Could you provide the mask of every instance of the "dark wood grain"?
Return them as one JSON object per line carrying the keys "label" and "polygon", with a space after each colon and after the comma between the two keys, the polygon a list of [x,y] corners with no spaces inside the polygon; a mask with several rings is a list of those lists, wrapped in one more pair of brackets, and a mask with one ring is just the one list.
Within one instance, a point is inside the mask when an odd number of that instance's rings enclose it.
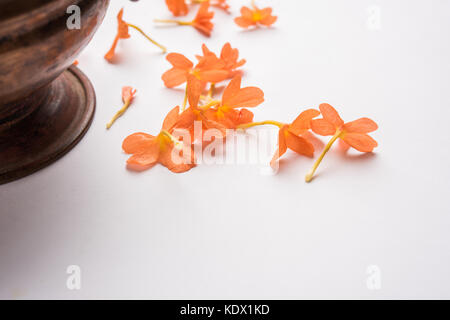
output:
{"label": "dark wood grain", "polygon": [[[89,81],[78,69],[73,67],[66,71],[79,53],[90,41],[105,15],[110,0],[0,0],[0,183],[14,180],[33,172],[54,161],[73,147],[81,138],[91,123],[95,107],[95,93]],[[81,7],[81,30],[68,30],[66,24],[69,15],[65,12],[72,3]]]}
{"label": "dark wood grain", "polygon": [[34,106],[34,111],[19,122],[0,132],[0,184],[12,181],[30,174],[57,160],[75,146],[85,134],[93,119],[95,108],[95,95],[93,87],[85,75],[77,67],[71,67],[46,87],[27,98],[23,103]]}

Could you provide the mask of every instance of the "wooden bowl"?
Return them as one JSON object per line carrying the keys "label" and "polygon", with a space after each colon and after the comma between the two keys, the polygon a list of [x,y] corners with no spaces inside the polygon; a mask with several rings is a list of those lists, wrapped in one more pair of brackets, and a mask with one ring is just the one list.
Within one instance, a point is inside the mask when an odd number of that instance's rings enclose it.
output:
{"label": "wooden bowl", "polygon": [[[82,72],[72,65],[76,57],[91,39],[104,18],[110,0],[0,0],[0,183],[11,181],[32,173],[55,161],[76,145],[87,130],[92,120],[95,108],[95,94],[92,86]],[[79,6],[81,15],[81,28],[69,30],[67,22],[74,12],[67,9],[73,5]]]}

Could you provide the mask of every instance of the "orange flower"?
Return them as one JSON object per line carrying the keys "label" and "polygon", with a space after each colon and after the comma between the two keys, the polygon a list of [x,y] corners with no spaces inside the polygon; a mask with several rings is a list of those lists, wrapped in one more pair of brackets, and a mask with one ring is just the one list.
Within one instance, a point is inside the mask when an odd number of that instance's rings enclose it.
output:
{"label": "orange flower", "polygon": [[115,55],[115,51],[119,40],[122,39],[126,39],[130,38],[129,27],[133,28],[139,32],[151,42],[162,49],[164,53],[167,51],[165,47],[161,45],[152,39],[146,34],[138,27],[132,24],[128,23],[123,20],[123,15],[124,11],[122,7],[117,16],[118,24],[118,31],[111,48],[104,57],[110,63],[114,62]]}
{"label": "orange flower", "polygon": [[261,25],[266,26],[270,26],[276,22],[277,18],[276,16],[272,16],[272,8],[268,7],[263,9],[259,9],[252,1],[253,10],[245,6],[241,7],[241,16],[236,18],[234,20],[237,25],[243,28],[247,28],[251,26],[256,26]]}
{"label": "orange flower", "polygon": [[214,16],[214,12],[209,11],[209,5],[210,7],[209,1],[201,4],[196,16],[192,22],[192,24],[198,31],[207,36],[210,37],[211,33],[213,29],[214,25],[211,21],[212,20]]}
{"label": "orange flower", "polygon": [[127,160],[128,168],[141,171],[151,167],[158,162],[166,167],[173,172],[177,173],[181,173],[189,170],[195,166],[194,154],[191,145],[187,146],[172,135],[174,127],[179,117],[179,107],[177,106],[169,112],[165,119],[160,133],[156,137],[142,132],[132,134],[125,139],[122,146],[123,150],[129,154],[134,154]]}
{"label": "orange flower", "polygon": [[132,102],[136,93],[136,90],[131,87],[127,86],[126,86],[122,88],[122,98],[124,105],[115,115],[110,122],[106,125],[107,129],[110,129],[111,127],[118,118],[124,114],[127,109],[128,109]]}
{"label": "orange flower", "polygon": [[325,103],[318,106],[324,118],[320,119],[312,120],[311,125],[311,129],[317,134],[324,136],[333,136],[314,165],[310,172],[305,179],[307,182],[311,181],[316,170],[325,155],[329,150],[334,142],[338,139],[340,139],[350,146],[361,152],[372,152],[374,148],[378,146],[377,142],[371,137],[366,134],[377,130],[378,126],[373,120],[366,118],[361,118],[351,122],[346,123],[342,120],[337,112],[331,105]]}
{"label": "orange flower", "polygon": [[278,148],[273,157],[270,164],[273,168],[278,159],[289,149],[299,154],[311,157],[314,155],[314,147],[308,139],[309,138],[307,134],[310,127],[311,118],[312,119],[316,117],[321,113],[319,111],[312,109],[308,109],[300,114],[291,124],[286,124],[276,121],[270,120],[245,124],[239,126],[237,127],[243,129],[255,126],[269,124],[278,126],[280,128],[278,136]]}
{"label": "orange flower", "polygon": [[[220,56],[220,60],[224,63],[223,70],[226,70],[229,74],[230,79],[238,72],[236,69],[242,66],[246,63],[246,60],[244,59],[239,60],[239,49],[231,47],[230,43],[226,43],[222,48]],[[209,50],[205,44],[202,45],[203,56],[196,56],[200,60],[208,55],[212,55],[214,57],[218,58],[213,52]]]}
{"label": "orange flower", "polygon": [[126,39],[130,38],[128,24],[123,20],[123,15],[124,11],[123,7],[119,12],[117,16],[118,24],[118,30],[112,46],[110,50],[106,53],[105,58],[107,61],[112,62],[115,55],[115,50],[117,46],[119,39]]}
{"label": "orange flower", "polygon": [[171,11],[174,16],[184,16],[188,14],[189,10],[185,0],[166,0],[166,4],[169,10]]}
{"label": "orange flower", "polygon": [[206,36],[210,36],[213,29],[214,25],[211,21],[214,16],[214,12],[209,11],[209,5],[210,7],[209,1],[201,3],[200,7],[194,19],[195,20],[190,21],[168,20],[156,19],[153,21],[163,23],[175,23],[179,25],[188,26],[192,26],[200,32]]}
{"label": "orange flower", "polygon": [[210,120],[212,120],[221,124],[228,128],[235,128],[239,125],[253,121],[253,113],[245,108],[258,107],[264,100],[264,94],[262,90],[256,87],[249,87],[241,88],[241,75],[236,75],[230,82],[225,89],[222,97],[222,101],[218,102],[216,106],[208,108],[205,112],[205,116]]}
{"label": "orange flower", "polygon": [[228,72],[224,71],[224,63],[216,57],[209,55],[200,60],[198,64],[194,67],[194,64],[187,58],[183,55],[178,53],[169,53],[166,58],[172,65],[173,67],[167,71],[162,75],[162,79],[166,87],[171,88],[178,86],[186,82],[188,75],[193,75],[197,80],[201,81],[203,85],[207,82],[216,83],[225,80],[228,76]]}
{"label": "orange flower", "polygon": [[314,147],[305,134],[310,128],[310,123],[312,119],[318,116],[320,112],[314,109],[308,109],[300,114],[291,125],[284,125],[280,128],[278,140],[278,148],[271,162],[271,166],[273,167],[278,159],[286,152],[288,148],[297,153],[303,155],[310,157],[313,157],[314,153]]}
{"label": "orange flower", "polygon": [[192,75],[188,75],[187,84],[187,95],[189,103],[189,108],[188,108],[182,112],[176,125],[175,128],[190,130],[193,142],[197,137],[194,136],[194,121],[200,121],[202,125],[202,129],[216,129],[220,131],[223,137],[225,137],[227,128],[222,124],[214,120],[207,117],[206,111],[212,106],[218,103],[217,101],[213,101],[209,104],[199,107],[198,105],[203,87],[201,83]]}
{"label": "orange flower", "polygon": [[228,129],[235,129],[240,125],[249,123],[253,121],[254,115],[250,110],[243,108],[239,110],[233,108],[221,114],[217,110],[216,108],[211,108],[204,112],[206,118],[210,120],[216,121],[224,126]]}

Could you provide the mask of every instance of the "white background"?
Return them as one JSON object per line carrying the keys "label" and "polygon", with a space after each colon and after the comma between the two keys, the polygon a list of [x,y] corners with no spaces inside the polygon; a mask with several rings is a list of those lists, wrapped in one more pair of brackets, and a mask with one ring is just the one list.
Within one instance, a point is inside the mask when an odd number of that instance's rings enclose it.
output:
{"label": "white background", "polygon": [[[93,126],[79,145],[64,158],[47,168],[22,180],[0,186],[0,298],[262,298],[450,298],[450,202],[449,198],[450,44],[450,1],[370,0],[260,1],[261,6],[271,4],[279,20],[273,28],[243,31],[231,21],[245,1],[232,1],[232,16],[217,10],[212,38],[205,38],[190,27],[156,27],[152,19],[170,17],[163,0],[134,2],[113,0],[104,23],[89,46],[79,57],[80,67],[90,78],[96,88],[98,107]],[[216,53],[227,40],[246,58],[244,85],[255,85],[265,90],[266,102],[255,110],[257,120],[273,119],[290,122],[304,109],[327,102],[336,107],[346,122],[364,116],[374,119],[381,127],[372,135],[380,144],[373,155],[341,154],[335,147],[326,157],[319,169],[317,178],[310,184],[302,182],[314,160],[290,154],[284,157],[278,176],[261,175],[259,167],[250,165],[223,165],[201,166],[178,176],[159,165],[143,173],[133,173],[125,169],[126,156],[121,150],[122,139],[135,131],[158,132],[165,114],[182,100],[183,91],[164,88],[160,76],[170,66],[159,51],[133,30],[131,39],[121,42],[118,48],[122,63],[110,66],[102,58],[112,42],[116,27],[115,17],[121,6],[126,6],[124,19],[140,26],[174,52],[180,52],[193,59],[204,41]],[[138,96],[131,108],[108,132],[104,125],[120,106],[120,90],[124,84],[138,88]],[[77,264],[82,269],[82,286],[80,291],[67,290],[66,267]],[[381,289],[370,291],[366,284],[370,264],[381,269]],[[371,6],[380,8],[380,28],[371,24]]]}

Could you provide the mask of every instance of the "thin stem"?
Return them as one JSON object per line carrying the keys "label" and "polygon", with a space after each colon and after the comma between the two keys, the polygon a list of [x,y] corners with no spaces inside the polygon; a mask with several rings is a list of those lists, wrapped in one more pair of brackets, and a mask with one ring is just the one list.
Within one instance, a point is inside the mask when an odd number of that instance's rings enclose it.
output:
{"label": "thin stem", "polygon": [[212,100],[212,98],[207,95],[205,96],[206,95],[201,95],[200,98],[202,101],[208,101],[208,102]]}
{"label": "thin stem", "polygon": [[342,132],[343,131],[337,130],[335,134],[332,138],[328,143],[317,160],[316,161],[313,166],[309,173],[305,176],[305,180],[306,182],[310,182],[313,178],[315,172],[323,159],[325,155],[330,149],[333,144],[340,136]]}
{"label": "thin stem", "polygon": [[172,141],[174,141],[172,142],[176,141],[175,137],[172,136],[174,135],[172,135],[166,130],[161,130],[161,133],[167,137]]}
{"label": "thin stem", "polygon": [[202,110],[206,110],[210,108],[210,107],[214,107],[220,104],[221,102],[218,100],[212,100],[206,104],[202,106],[197,107]]}
{"label": "thin stem", "polygon": [[215,88],[215,84],[213,83],[212,82],[208,91],[208,96],[211,100],[212,99],[214,92]]}
{"label": "thin stem", "polygon": [[167,52],[167,48],[164,46],[160,44],[151,38],[140,28],[132,24],[128,23],[128,26],[132,28],[133,28],[139,32],[145,37],[152,43],[159,47],[165,54]]}
{"label": "thin stem", "polygon": [[131,100],[127,100],[124,105],[114,116],[108,124],[107,122],[106,128],[108,129],[112,128],[111,127],[118,118],[122,116],[131,104]]}
{"label": "thin stem", "polygon": [[254,122],[243,124],[237,126],[237,129],[245,129],[256,126],[265,125],[274,125],[280,128],[281,128],[285,125],[282,123],[277,121],[269,120],[265,120],[267,121]]}
{"label": "thin stem", "polygon": [[187,103],[188,97],[188,84],[186,83],[185,93],[182,107],[182,111],[181,109],[182,112],[185,111]]}
{"label": "thin stem", "polygon": [[192,22],[190,21],[183,21],[168,19],[154,19],[154,22],[161,23],[174,23],[180,25],[192,25]]}
{"label": "thin stem", "polygon": [[161,130],[161,134],[165,136],[170,139],[171,142],[174,143],[175,146],[181,146],[182,144],[182,142],[174,137],[171,133],[166,130]]}

